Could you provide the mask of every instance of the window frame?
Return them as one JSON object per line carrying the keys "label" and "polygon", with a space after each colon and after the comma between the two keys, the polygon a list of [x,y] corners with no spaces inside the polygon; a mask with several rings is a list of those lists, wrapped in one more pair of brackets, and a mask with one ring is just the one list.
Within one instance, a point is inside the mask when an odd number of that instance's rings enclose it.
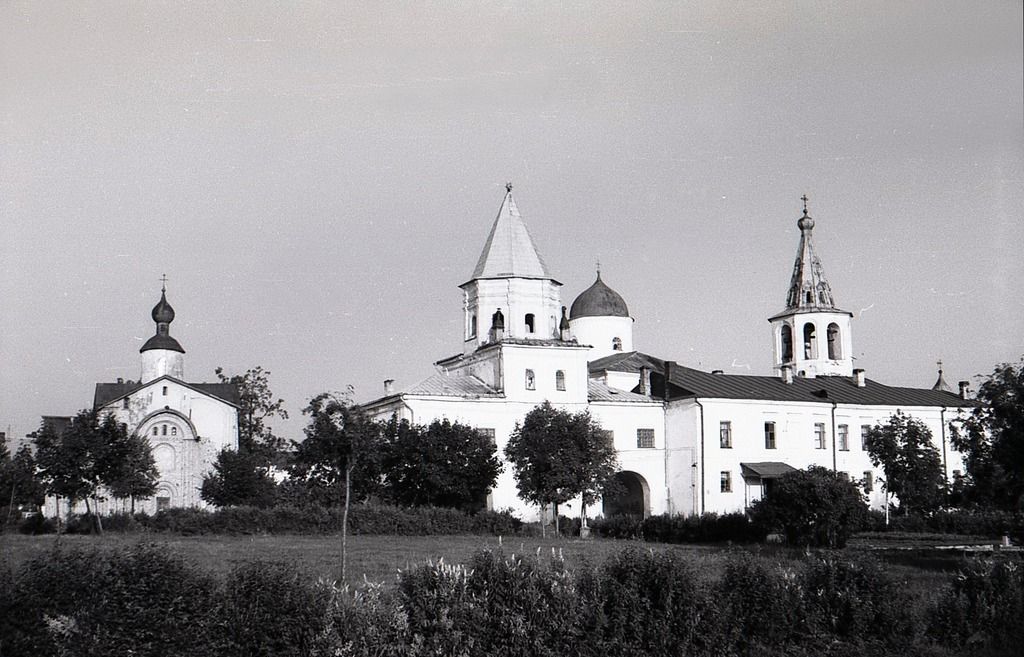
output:
{"label": "window frame", "polygon": [[765,449],[777,449],[776,421],[764,421]]}
{"label": "window frame", "polygon": [[827,449],[827,443],[825,431],[825,422],[816,422],[814,425],[814,433],[815,449],[819,450],[823,450]]}
{"label": "window frame", "polygon": [[849,424],[839,424],[837,427],[837,447],[838,451],[850,451],[849,444]]}
{"label": "window frame", "polygon": [[733,491],[731,471],[728,470],[720,472],[720,493],[732,493]]}
{"label": "window frame", "polygon": [[732,435],[732,430],[731,421],[720,421],[720,449],[732,449],[733,444]]}
{"label": "window frame", "polygon": [[534,369],[527,368],[525,371],[525,390],[536,390],[536,377]]}
{"label": "window frame", "polygon": [[655,430],[652,428],[637,428],[636,431],[638,449],[654,449],[656,446],[656,439]]}
{"label": "window frame", "polygon": [[555,386],[557,391],[566,391],[566,385],[565,374],[564,370],[556,370],[555,377]]}

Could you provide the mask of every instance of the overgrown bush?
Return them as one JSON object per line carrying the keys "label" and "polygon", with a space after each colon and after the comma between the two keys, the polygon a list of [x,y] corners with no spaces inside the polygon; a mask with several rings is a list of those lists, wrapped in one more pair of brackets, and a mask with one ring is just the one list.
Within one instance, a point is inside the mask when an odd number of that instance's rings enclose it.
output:
{"label": "overgrown bush", "polygon": [[793,565],[783,565],[748,553],[738,552],[730,556],[717,591],[720,606],[724,617],[728,618],[729,641],[739,646],[746,653],[757,654],[767,647],[776,647],[798,642],[807,634],[804,604],[804,592],[799,577],[799,569]]}
{"label": "overgrown bush", "polygon": [[1001,655],[1017,655],[1024,643],[1024,565],[1019,561],[979,561],[967,563],[947,590],[939,597],[930,611],[928,632],[937,642],[982,654]]}
{"label": "overgrown bush", "polygon": [[1018,543],[1024,542],[1024,513],[993,510],[964,510],[942,511],[926,516],[920,515],[890,516],[888,526],[885,522],[884,511],[871,510],[866,528],[878,532],[939,533],[997,538],[1008,535]]}
{"label": "overgrown bush", "polygon": [[591,522],[591,529],[596,535],[608,538],[633,539],[642,539],[653,542],[672,543],[750,543],[764,540],[765,534],[762,528],[754,524],[742,513],[722,514],[709,513],[700,516],[658,515],[642,519],[638,516],[620,515],[605,518],[599,517]]}
{"label": "overgrown bush", "polygon": [[634,539],[641,538],[643,534],[643,520],[640,516],[628,515],[615,515],[608,517],[598,517],[588,522],[592,531],[595,535],[607,538],[626,539]]}

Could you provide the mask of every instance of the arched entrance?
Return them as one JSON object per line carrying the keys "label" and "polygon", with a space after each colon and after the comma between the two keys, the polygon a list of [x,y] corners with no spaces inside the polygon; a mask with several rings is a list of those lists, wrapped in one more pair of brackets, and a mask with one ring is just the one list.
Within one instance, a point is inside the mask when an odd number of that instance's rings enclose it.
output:
{"label": "arched entrance", "polygon": [[631,515],[641,517],[648,517],[650,507],[650,498],[649,487],[646,481],[640,474],[630,471],[624,471],[616,474],[613,479],[618,486],[619,490],[612,494],[606,495],[603,499],[603,513],[606,518],[615,515]]}

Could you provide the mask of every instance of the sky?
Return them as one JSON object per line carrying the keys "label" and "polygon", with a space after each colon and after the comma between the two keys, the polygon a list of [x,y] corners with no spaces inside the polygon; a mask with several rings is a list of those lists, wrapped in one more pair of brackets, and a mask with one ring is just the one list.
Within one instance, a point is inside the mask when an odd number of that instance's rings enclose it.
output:
{"label": "sky", "polygon": [[168,299],[178,313],[170,332],[186,348],[185,379],[211,382],[219,365],[231,374],[262,365],[292,416],[274,427],[288,438],[301,438],[305,403],[316,393],[353,386],[358,401],[382,395],[384,378],[408,387],[433,373],[432,362],[461,351],[462,295],[509,182],[539,250],[568,304],[593,282],[595,265],[630,306],[637,349],[693,367],[739,374],[771,374],[770,316],[783,309],[799,236],[800,196],[808,194],[816,246],[839,307],[853,312],[854,365],[884,384],[931,387],[939,358],[952,385],[1024,355],[1024,20],[1020,1],[955,2],[437,3],[84,2],[0,4],[0,428],[17,437],[37,428],[41,415],[69,415],[91,404],[95,382],[139,377],[138,350],[155,328],[150,316],[166,273]]}

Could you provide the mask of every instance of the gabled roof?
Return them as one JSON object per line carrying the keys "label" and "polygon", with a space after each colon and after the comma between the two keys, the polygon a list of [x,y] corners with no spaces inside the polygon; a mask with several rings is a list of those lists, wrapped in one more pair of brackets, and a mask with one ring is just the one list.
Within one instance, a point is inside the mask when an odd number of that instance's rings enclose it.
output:
{"label": "gabled roof", "polygon": [[97,383],[94,395],[94,408],[100,408],[164,379],[172,381],[202,394],[213,397],[237,407],[240,406],[240,394],[236,385],[229,383],[188,383],[166,375],[145,383],[131,381],[108,383]]}
{"label": "gabled roof", "polygon": [[[713,374],[673,363],[670,372],[670,399],[693,397],[702,398],[855,404],[863,405],[902,406],[969,407],[977,405],[975,401],[965,400],[950,392],[925,389],[888,386],[868,379],[863,387],[858,387],[852,377],[822,376],[814,378],[795,378],[789,385],[776,376],[762,376]],[[591,362],[589,366],[591,374],[607,371],[638,373],[642,366],[652,370],[652,390],[663,395],[665,361],[639,352],[628,352],[610,356]]]}
{"label": "gabled roof", "polygon": [[537,250],[512,196],[510,184],[474,271],[470,280],[492,278],[518,278],[551,279],[546,265]]}

